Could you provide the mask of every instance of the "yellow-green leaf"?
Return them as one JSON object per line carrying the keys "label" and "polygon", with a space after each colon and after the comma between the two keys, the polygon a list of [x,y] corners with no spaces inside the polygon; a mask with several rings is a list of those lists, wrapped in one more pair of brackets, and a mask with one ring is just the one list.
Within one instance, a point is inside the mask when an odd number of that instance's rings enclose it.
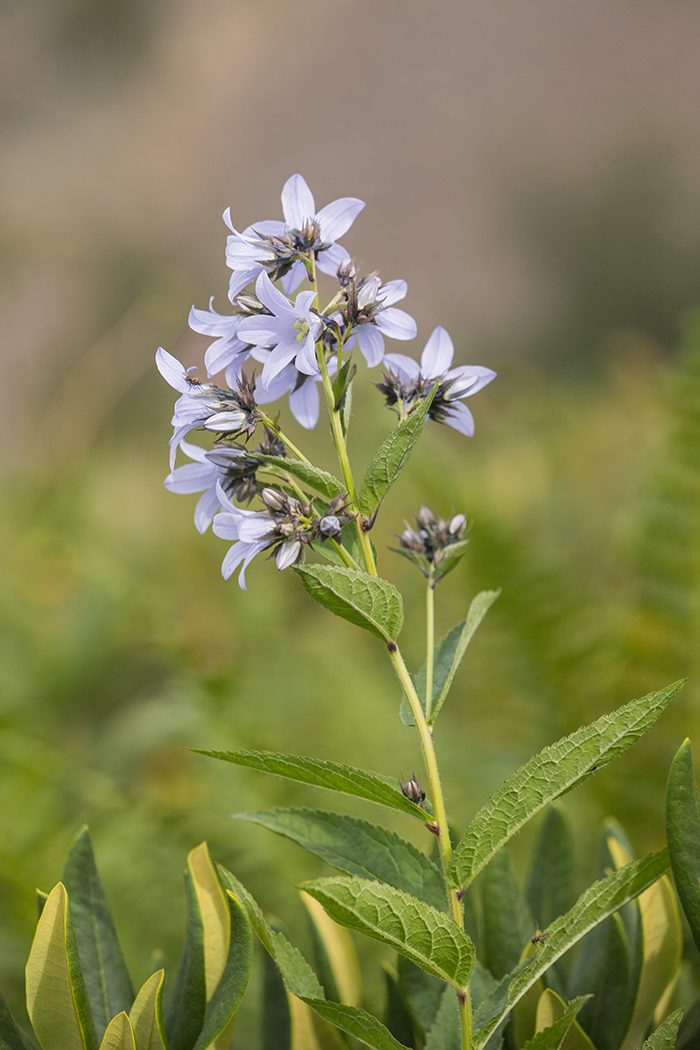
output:
{"label": "yellow-green leaf", "polygon": [[166,1050],[166,1042],[162,1017],[162,995],[165,971],[161,969],[152,975],[145,983],[139,992],[129,1014],[129,1018],[133,1027],[136,1045],[136,1050]]}
{"label": "yellow-green leaf", "polygon": [[126,1012],[122,1011],[111,1020],[106,1030],[100,1045],[100,1050],[136,1050],[134,1031]]}
{"label": "yellow-green leaf", "polygon": [[26,987],[27,1009],[34,1030],[43,1050],[95,1050],[95,1038],[71,920],[67,892],[60,882],[48,896],[38,924],[26,968]]}
{"label": "yellow-green leaf", "polygon": [[229,948],[230,920],[228,905],[208,852],[207,843],[203,842],[189,853],[188,862],[199,907],[204,934],[204,958],[207,1002],[211,999],[223,972]]}
{"label": "yellow-green leaf", "polygon": [[319,902],[301,890],[301,896],[327,957],[340,1002],[353,1006],[360,1006],[362,998],[362,982],[358,957],[351,937],[348,931],[333,921]]}
{"label": "yellow-green leaf", "polygon": [[[542,1032],[564,1018],[571,1010],[571,1004],[567,1004],[551,989],[545,989],[541,996],[537,1007],[536,1018],[536,1033]],[[596,1050],[591,1041],[574,1018],[572,1017],[567,1031],[559,1045],[560,1050]],[[585,996],[576,1001],[579,1009],[585,1001]]]}

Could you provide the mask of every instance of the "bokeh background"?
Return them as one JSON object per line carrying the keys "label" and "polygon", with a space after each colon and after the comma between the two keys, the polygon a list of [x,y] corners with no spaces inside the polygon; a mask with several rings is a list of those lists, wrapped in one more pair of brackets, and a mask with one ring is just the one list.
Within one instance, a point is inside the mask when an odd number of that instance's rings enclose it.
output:
{"label": "bokeh background", "polygon": [[[385,508],[375,539],[382,550],[421,500],[443,513],[463,509],[474,522],[469,555],[442,587],[438,629],[456,623],[476,589],[502,586],[503,593],[474,642],[436,733],[450,808],[461,825],[504,777],[539,747],[632,697],[688,675],[682,698],[645,740],[566,801],[575,820],[582,885],[592,874],[598,825],[610,813],[623,822],[639,852],[663,840],[663,785],[671,756],[686,734],[698,740],[698,599],[700,595],[700,264],[700,7],[691,0],[296,0],[6,0],[0,9],[0,357],[4,374],[0,435],[4,491],[0,515],[0,985],[17,1009],[34,918],[33,886],[52,887],[73,832],[87,821],[136,981],[146,976],[153,948],[174,962],[183,928],[182,868],[187,850],[203,839],[304,942],[305,932],[294,883],[323,870],[295,846],[229,817],[232,812],[291,801],[324,804],[321,796],[191,754],[184,747],[288,749],[398,774],[419,765],[414,739],[398,720],[398,688],[380,646],[312,604],[294,578],[255,564],[247,595],[218,574],[225,544],[193,530],[191,501],[162,490],[172,393],[154,372],[153,353],[160,344],[189,364],[200,362],[206,342],[185,327],[189,305],[226,305],[223,210],[229,204],[238,227],[279,213],[278,192],[290,173],[304,173],[320,204],[350,194],[369,202],[345,242],[361,266],[409,281],[407,307],[420,323],[415,355],[438,322],[455,337],[458,361],[497,367],[500,378],[473,401],[477,433],[471,441],[433,424]],[[393,422],[362,370],[351,450],[362,464]],[[387,552],[382,566],[417,609],[404,634],[414,668],[421,662],[422,586],[407,563]],[[313,456],[332,467],[324,423],[311,436],[289,426]],[[248,1005],[233,1038],[236,1050],[254,1045],[254,1010]],[[515,844],[520,866],[532,840],[530,832]]]}

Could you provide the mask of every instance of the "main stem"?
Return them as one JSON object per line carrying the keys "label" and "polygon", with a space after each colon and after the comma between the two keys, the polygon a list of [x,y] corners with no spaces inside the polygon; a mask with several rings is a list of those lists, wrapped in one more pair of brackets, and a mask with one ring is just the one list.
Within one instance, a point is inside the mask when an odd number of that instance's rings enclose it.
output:
{"label": "main stem", "polygon": [[435,587],[431,576],[427,580],[426,603],[426,720],[429,721],[432,713],[434,666],[434,601]]}
{"label": "main stem", "polygon": [[[409,703],[420,740],[430,793],[443,872],[446,873],[452,852],[447,817],[432,734],[411,677],[398,647],[394,642],[389,648],[392,661]],[[472,1009],[469,991],[459,997],[461,1036],[461,1050],[470,1050],[473,1031]],[[457,891],[450,886],[445,878],[451,916],[460,929],[463,929],[463,915],[461,903]]]}

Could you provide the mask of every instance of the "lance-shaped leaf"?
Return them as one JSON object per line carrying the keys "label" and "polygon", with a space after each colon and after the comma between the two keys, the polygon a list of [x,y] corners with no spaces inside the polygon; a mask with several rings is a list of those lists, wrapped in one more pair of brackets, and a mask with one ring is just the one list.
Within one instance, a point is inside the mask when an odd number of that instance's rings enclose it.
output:
{"label": "lance-shaped leaf", "polygon": [[38,923],[26,969],[26,988],[27,1010],[35,1033],[43,1050],[94,1050],[96,1041],[71,918],[67,892],[60,882],[49,895]]}
{"label": "lance-shaped leaf", "polygon": [[121,1012],[129,1010],[134,1000],[134,991],[118,939],[114,923],[98,874],[87,826],[83,826],[73,840],[64,867],[62,879],[69,896],[72,920],[87,994],[98,1039],[101,1038],[112,1018]]}
{"label": "lance-shaped leaf", "polygon": [[301,888],[317,899],[337,922],[385,943],[434,976],[449,983],[458,990],[466,992],[475,961],[475,951],[472,942],[446,914],[390,886],[355,878],[335,877],[304,883]]}
{"label": "lance-shaped leaf", "polygon": [[301,460],[279,456],[262,454],[255,452],[254,458],[291,475],[330,500],[344,491],[342,483],[331,474]]}
{"label": "lance-shaped leaf", "polygon": [[[574,1050],[574,1041],[569,1041],[567,1037],[575,1021],[576,1016],[585,1002],[587,997],[581,997],[565,1005],[557,995],[548,989],[542,994],[537,1012],[537,1031],[533,1038],[526,1043],[523,1050],[557,1050],[561,1047],[567,1050]],[[579,1029],[585,1045],[590,1043]]]}
{"label": "lance-shaped leaf", "polygon": [[[484,591],[475,596],[470,606],[467,617],[454,627],[437,645],[434,652],[433,687],[431,709],[429,724],[433,725],[448,694],[453,680],[473,636],[488,610],[499,595],[501,591]],[[424,713],[427,711],[426,700],[426,665],[422,666],[413,679]],[[404,725],[415,725],[408,701],[403,696],[400,714]]]}
{"label": "lance-shaped leaf", "polygon": [[359,960],[351,937],[348,931],[334,922],[316,900],[301,891],[300,895],[308,913],[311,932],[317,963],[317,968],[327,999],[359,1007],[362,998],[362,981]]}
{"label": "lance-shaped leaf", "polygon": [[100,1050],[136,1050],[134,1031],[128,1016],[126,1012],[122,1011],[112,1019],[107,1027],[100,1045]]}
{"label": "lance-shaped leaf", "polygon": [[551,807],[545,815],[535,848],[529,869],[525,894],[530,911],[539,928],[544,931],[558,917],[570,909],[575,902],[573,834],[570,823],[563,812],[558,807]]}
{"label": "lance-shaped leaf", "polygon": [[26,1037],[13,1018],[5,1000],[0,992],[0,1050],[32,1050],[35,1044]]}
{"label": "lance-shaped leaf", "polygon": [[581,1016],[581,1022],[597,1050],[617,1050],[622,1044],[631,1021],[637,987],[632,981],[632,967],[629,943],[624,925],[619,915],[615,914],[599,927],[606,935],[598,961],[598,970],[595,983],[591,987],[593,996]]}
{"label": "lance-shaped leaf", "polygon": [[193,1050],[205,1050],[210,1046],[218,1050],[226,1050],[230,1039],[234,1018],[250,978],[253,960],[253,943],[251,926],[242,903],[229,891],[226,901],[228,906],[230,934],[226,961],[222,972],[207,1006],[204,1024]]}
{"label": "lance-shaped leaf", "polygon": [[162,1014],[162,996],[165,971],[161,969],[151,975],[141,988],[130,1011],[129,1018],[133,1027],[136,1046],[136,1050],[166,1050],[167,1046]]}
{"label": "lance-shaped leaf", "polygon": [[666,799],[666,822],[668,846],[676,888],[696,945],[700,949],[700,802],[694,773],[690,741],[686,739],[674,758],[669,775]]}
{"label": "lance-shaped leaf", "polygon": [[386,643],[395,642],[403,625],[403,605],[400,593],[391,583],[379,577],[347,568],[322,565],[295,566],[306,589],[313,598],[336,615],[366,630]]}
{"label": "lance-shaped leaf", "polygon": [[202,924],[203,940],[206,1002],[210,1001],[218,985],[226,964],[229,953],[231,923],[232,919],[229,905],[209,855],[207,846],[205,841],[188,853],[188,866],[197,900],[199,916]]}
{"label": "lance-shaped leaf", "polygon": [[680,1008],[666,1018],[642,1045],[642,1050],[673,1050],[679,1026],[684,1012]]}
{"label": "lance-shaped leaf", "polygon": [[261,1050],[291,1050],[291,1021],[289,1001],[283,979],[278,968],[270,955],[266,952],[263,958],[263,977],[261,1011]]}
{"label": "lance-shaped leaf", "polygon": [[446,874],[455,887],[468,885],[494,854],[540,810],[626,750],[655,722],[684,682],[677,682],[664,689],[632,702],[586,726],[546,748],[514,773],[494,794],[478,812],[454,852]]}
{"label": "lance-shaped leaf", "polygon": [[442,995],[440,1005],[434,1022],[427,1034],[423,1050],[456,1050],[461,1045],[460,1032],[460,1022],[458,1002],[453,990],[449,988],[445,988]]}
{"label": "lance-shaped leaf", "polygon": [[219,866],[218,870],[224,885],[234,893],[245,909],[252,926],[264,946],[277,965],[289,992],[305,1002],[322,1017],[343,1031],[354,1036],[375,1050],[406,1050],[377,1019],[360,1008],[325,1000],[323,991],[316,976],[299,951],[288,942],[284,935],[270,927],[253,897],[231,873]]}
{"label": "lance-shaped leaf", "polygon": [[[425,1036],[435,1021],[443,993],[448,986],[444,981],[437,979],[423,970],[403,955],[399,955],[397,964],[398,984],[413,1024],[414,1028],[421,1038]],[[470,989],[476,972],[475,966]]]}
{"label": "lance-shaped leaf", "polygon": [[165,1028],[169,1050],[191,1050],[199,1035],[203,1026],[206,1007],[206,987],[204,945],[204,929],[192,873],[188,865],[185,874],[187,916],[185,938],[174,986],[165,1018]]}
{"label": "lance-shaped leaf", "polygon": [[385,960],[381,964],[384,973],[386,994],[383,1022],[394,1037],[400,1042],[410,1046],[414,1041],[414,1033],[412,1021],[398,984],[396,972]]}
{"label": "lance-shaped leaf", "polygon": [[238,818],[252,821],[292,840],[333,866],[349,874],[386,883],[413,895],[439,909],[447,911],[448,905],[443,879],[436,865],[414,845],[388,829],[350,816],[327,811],[302,808],[275,808],[256,812],[236,814]]}
{"label": "lance-shaped leaf", "polygon": [[[624,867],[592,885],[584,892],[570,911],[555,921],[549,929],[546,941],[538,946],[537,955],[524,967],[514,971],[508,985],[506,1001],[479,1030],[474,1039],[475,1050],[481,1050],[502,1019],[551,965],[583,937],[591,929],[649,887],[667,871],[670,864],[667,851],[662,849]],[[483,1016],[491,1012],[489,1002],[483,1004],[480,1011]],[[495,995],[500,996],[500,988]]]}
{"label": "lance-shaped leaf", "polygon": [[516,879],[509,853],[505,848],[494,856],[486,868],[480,881],[483,922],[483,956],[485,964],[496,979],[500,979],[516,965],[521,958],[523,950],[535,931],[535,925],[529,913],[522,893]]}
{"label": "lance-shaped leaf", "polygon": [[336,791],[386,806],[411,815],[425,823],[427,812],[404,796],[396,779],[330,761],[265,751],[242,750],[233,752],[191,749],[197,753],[310,785]]}
{"label": "lance-shaped leaf", "polygon": [[426,398],[418,409],[401,422],[388,436],[374,455],[364,476],[358,498],[360,509],[370,519],[388,491],[403,469],[422,432],[430,405],[434,395],[434,389]]}

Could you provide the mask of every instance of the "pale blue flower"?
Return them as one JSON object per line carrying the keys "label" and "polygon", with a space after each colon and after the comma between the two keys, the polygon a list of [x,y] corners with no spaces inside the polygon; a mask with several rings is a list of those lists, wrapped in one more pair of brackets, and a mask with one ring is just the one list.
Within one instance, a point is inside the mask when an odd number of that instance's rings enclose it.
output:
{"label": "pale blue flower", "polygon": [[350,336],[345,345],[350,350],[356,342],[371,368],[380,363],[385,353],[384,336],[398,340],[412,340],[417,334],[416,321],[406,312],[393,306],[407,295],[407,283],[402,280],[393,280],[383,284],[377,276],[362,280],[357,287],[355,301],[348,295],[347,321],[351,324]]}
{"label": "pale blue flower", "polygon": [[272,353],[266,358],[261,378],[262,387],[269,387],[271,382],[285,366],[293,362],[298,370],[308,375],[314,375],[318,370],[316,359],[315,344],[322,331],[322,322],[312,307],[317,294],[311,290],[298,293],[294,305],[274,286],[265,272],[261,272],[256,281],[256,297],[271,312],[245,318],[238,327],[238,336],[259,347],[270,349]]}
{"label": "pale blue flower", "polygon": [[234,388],[241,375],[243,364],[250,354],[251,346],[238,338],[238,328],[244,316],[243,314],[223,315],[213,310],[213,296],[208,310],[203,310],[192,307],[188,319],[189,326],[196,332],[204,335],[215,336],[215,340],[207,349],[204,360],[208,376],[211,377],[224,370],[227,385]]}

